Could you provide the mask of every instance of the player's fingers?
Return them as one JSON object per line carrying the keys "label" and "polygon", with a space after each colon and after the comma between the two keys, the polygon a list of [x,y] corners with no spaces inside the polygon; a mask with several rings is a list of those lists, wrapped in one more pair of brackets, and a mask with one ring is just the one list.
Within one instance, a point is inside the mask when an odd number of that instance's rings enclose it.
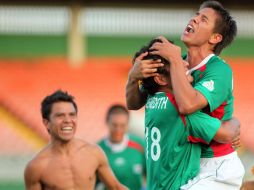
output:
{"label": "player's fingers", "polygon": [[151,68],[149,69],[147,68],[143,70],[143,74],[145,75],[148,74],[152,74],[157,72],[157,68]]}
{"label": "player's fingers", "polygon": [[162,62],[161,59],[156,59],[158,60],[152,60],[156,63],[161,63]]}
{"label": "player's fingers", "polygon": [[236,148],[241,147],[241,143],[239,139],[238,141],[234,141],[232,144],[233,147]]}
{"label": "player's fingers", "polygon": [[151,51],[150,54],[155,55],[159,55],[159,51]]}
{"label": "player's fingers", "polygon": [[146,66],[151,66],[151,64],[153,68],[153,65],[157,66],[161,66],[161,64],[165,65],[161,62],[161,59],[154,60],[150,59],[148,60],[143,60],[139,61],[141,62],[141,65]]}
{"label": "player's fingers", "polygon": [[141,54],[135,59],[135,63],[137,61],[141,61],[144,57],[148,55],[148,52],[146,52]]}
{"label": "player's fingers", "polygon": [[239,137],[235,137],[237,138],[233,139],[233,142],[240,142],[240,138]]}
{"label": "player's fingers", "polygon": [[144,75],[145,78],[159,76],[159,74],[157,73],[152,73]]}
{"label": "player's fingers", "polygon": [[241,143],[240,142],[237,142],[233,143],[233,146],[236,147],[240,147],[241,145]]}
{"label": "player's fingers", "polygon": [[236,142],[240,141],[240,137],[238,136],[232,140],[234,141],[232,142]]}
{"label": "player's fingers", "polygon": [[157,42],[155,43],[149,48],[152,52],[149,53],[152,53],[154,51],[159,50],[162,44],[163,43]]}
{"label": "player's fingers", "polygon": [[171,43],[163,36],[159,36],[158,39],[159,39],[164,43]]}
{"label": "player's fingers", "polygon": [[143,67],[144,67],[149,64],[150,61],[148,60],[143,60],[138,58],[140,57],[137,57],[134,62],[135,65],[140,65],[138,66],[142,68]]}
{"label": "player's fingers", "polygon": [[233,146],[237,146],[240,145],[240,141],[236,141],[232,143]]}
{"label": "player's fingers", "polygon": [[143,68],[148,69],[152,69],[160,67],[163,67],[165,65],[163,63],[151,62],[150,62],[145,65],[143,65]]}

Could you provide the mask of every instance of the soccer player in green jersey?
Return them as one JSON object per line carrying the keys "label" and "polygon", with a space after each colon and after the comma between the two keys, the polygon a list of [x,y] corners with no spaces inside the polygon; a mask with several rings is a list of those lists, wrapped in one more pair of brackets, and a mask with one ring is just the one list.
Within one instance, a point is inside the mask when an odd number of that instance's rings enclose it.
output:
{"label": "soccer player in green jersey", "polygon": [[[146,169],[145,164],[144,144],[144,140],[136,136],[127,133],[129,120],[129,112],[126,107],[120,104],[113,104],[108,110],[106,116],[106,122],[108,126],[109,132],[108,136],[100,141],[99,145],[104,151],[107,156],[110,165],[115,175],[119,181],[131,190],[141,190],[144,184],[145,170]],[[101,187],[101,184],[97,185]]]}
{"label": "soccer player in green jersey", "polygon": [[[187,116],[179,114],[177,105],[173,94],[169,70],[169,62],[157,55],[152,55],[150,51],[143,59],[146,60],[150,60],[161,59],[165,66],[158,69],[159,76],[151,77],[142,80],[142,88],[146,91],[148,95],[146,103],[145,120],[146,153],[147,173],[147,190],[158,190],[162,189],[173,190],[179,190],[180,186],[186,183],[197,175],[199,171],[199,166],[201,151],[201,147],[198,143],[209,144],[213,138],[220,142],[224,142],[234,137],[235,133],[222,127],[220,120],[214,118],[206,114],[199,111]],[[138,52],[136,54],[134,58],[149,50],[152,45],[159,40],[157,39],[151,41],[149,45],[144,47]],[[227,123],[222,124],[227,126]],[[227,134],[232,133],[231,136]]]}
{"label": "soccer player in green jersey", "polygon": [[[185,29],[181,38],[187,47],[188,51],[187,56],[183,57],[189,62],[189,68],[195,80],[192,85],[187,81],[184,68],[182,63],[181,48],[167,41],[164,37],[160,37],[162,43],[156,43],[151,48],[155,50],[154,53],[163,57],[167,60],[171,62],[170,69],[173,89],[176,101],[179,108],[179,112],[183,114],[189,114],[201,109],[212,116],[226,121],[232,117],[233,109],[233,94],[232,96],[233,84],[232,71],[229,65],[218,57],[222,50],[232,42],[236,34],[237,30],[236,23],[230,15],[228,11],[217,1],[206,1],[201,5],[199,10],[194,17],[190,20]],[[207,146],[203,146],[201,158],[202,156],[201,170],[200,174],[193,183],[189,183],[189,186],[185,186],[185,189],[197,190],[202,189],[205,184],[209,186],[211,190],[216,189],[230,190],[239,189],[242,182],[242,178],[244,174],[244,169],[235,151],[229,143],[218,143],[213,141]],[[127,105],[129,109],[138,109],[144,105],[146,100],[147,94],[139,90],[138,80],[151,76],[157,76],[157,67],[164,65],[157,61],[142,61],[142,57],[148,53],[145,53],[135,60],[134,66],[130,71],[126,89],[126,93]]]}

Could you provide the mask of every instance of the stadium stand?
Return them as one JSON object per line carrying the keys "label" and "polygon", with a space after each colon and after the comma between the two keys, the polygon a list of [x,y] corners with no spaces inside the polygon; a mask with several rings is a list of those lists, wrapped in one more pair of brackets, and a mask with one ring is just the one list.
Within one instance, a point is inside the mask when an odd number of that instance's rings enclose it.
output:
{"label": "stadium stand", "polygon": [[[40,113],[40,103],[43,98],[50,93],[58,89],[66,90],[75,96],[79,107],[79,125],[77,133],[78,137],[86,139],[92,142],[96,142],[100,138],[107,133],[104,124],[104,116],[106,109],[111,103],[118,102],[124,103],[124,87],[129,67],[129,60],[127,59],[94,59],[90,58],[88,63],[79,68],[72,67],[65,61],[60,59],[50,60],[36,60],[36,64],[22,64],[22,61],[13,61],[13,63],[5,63],[0,60],[1,68],[0,74],[2,78],[0,88],[1,93],[0,104],[12,114],[31,129],[44,140],[48,139],[47,131],[43,125]],[[1,133],[0,138],[2,138],[3,133]],[[106,62],[110,64],[101,63]]]}
{"label": "stadium stand", "polygon": [[32,145],[28,143],[11,129],[6,127],[6,126],[2,121],[0,124],[1,135],[0,140],[1,147],[0,150],[1,150],[1,154],[15,155],[24,154],[30,154],[34,152],[35,151],[33,146]]}

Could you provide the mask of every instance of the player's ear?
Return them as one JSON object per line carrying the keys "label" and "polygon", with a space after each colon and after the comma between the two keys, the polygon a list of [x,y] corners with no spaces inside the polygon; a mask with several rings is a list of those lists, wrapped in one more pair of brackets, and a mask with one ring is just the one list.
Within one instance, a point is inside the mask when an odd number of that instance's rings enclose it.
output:
{"label": "player's ear", "polygon": [[156,76],[155,75],[154,80],[158,85],[163,86],[167,85],[167,81],[165,77],[162,75],[158,75],[160,76]]}
{"label": "player's ear", "polygon": [[43,123],[46,127],[48,131],[49,129],[49,120],[45,119],[43,119]]}
{"label": "player's ear", "polygon": [[43,121],[42,121],[45,126],[47,126],[49,122],[47,119],[43,119]]}
{"label": "player's ear", "polygon": [[213,44],[217,44],[222,41],[223,37],[221,34],[217,33],[213,33],[209,40],[210,43]]}

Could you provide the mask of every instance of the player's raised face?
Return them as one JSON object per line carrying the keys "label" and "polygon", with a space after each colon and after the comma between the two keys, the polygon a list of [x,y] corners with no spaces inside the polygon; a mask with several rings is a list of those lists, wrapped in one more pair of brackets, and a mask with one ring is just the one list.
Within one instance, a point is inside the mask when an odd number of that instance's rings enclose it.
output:
{"label": "player's raised face", "polygon": [[210,8],[203,8],[198,11],[195,16],[192,17],[192,18],[187,25],[183,33],[181,38],[184,43],[189,47],[190,46],[201,46],[204,44],[210,43],[211,38],[214,33],[215,24],[218,17],[218,15],[214,9]]}
{"label": "player's raised face", "polygon": [[109,132],[110,140],[114,143],[120,143],[123,139],[128,127],[128,119],[129,119],[127,114],[123,113],[114,113],[109,116],[109,119],[107,123],[109,128]]}
{"label": "player's raised face", "polygon": [[66,102],[57,102],[52,105],[51,114],[50,112],[49,120],[44,121],[44,123],[49,130],[52,138],[56,140],[64,141],[68,141],[72,139],[76,131],[77,123],[77,114],[75,109],[72,103]]}

